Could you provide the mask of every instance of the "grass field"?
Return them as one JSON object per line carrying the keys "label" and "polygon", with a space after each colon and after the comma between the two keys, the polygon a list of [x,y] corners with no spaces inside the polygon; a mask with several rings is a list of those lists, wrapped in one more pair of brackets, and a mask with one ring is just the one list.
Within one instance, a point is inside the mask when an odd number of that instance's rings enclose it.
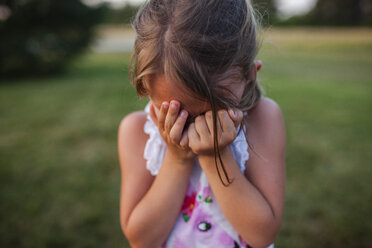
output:
{"label": "grass field", "polygon": [[[134,110],[143,109],[147,99],[138,100],[133,89],[129,84],[127,75],[128,53],[106,54],[88,53],[73,63],[65,75],[45,78],[0,82],[0,247],[126,247],[127,243],[121,231],[119,221],[119,198],[120,172],[117,155],[117,128],[122,117]],[[370,247],[372,243],[372,189],[371,185],[372,169],[372,30],[364,29],[351,30],[341,29],[274,29],[264,33],[265,37],[259,57],[264,62],[259,77],[267,95],[279,103],[284,114],[287,131],[287,187],[286,202],[282,228],[276,241],[276,247]]]}

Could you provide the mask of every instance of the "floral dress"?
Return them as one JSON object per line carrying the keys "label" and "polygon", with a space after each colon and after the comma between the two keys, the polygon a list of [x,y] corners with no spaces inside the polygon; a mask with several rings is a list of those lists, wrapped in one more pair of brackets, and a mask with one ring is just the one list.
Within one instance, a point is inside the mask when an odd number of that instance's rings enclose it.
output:
{"label": "floral dress", "polygon": [[[197,160],[193,168],[191,174],[188,189],[178,218],[173,229],[170,234],[163,247],[180,248],[205,248],[210,247],[219,248],[232,247],[230,248],[250,247],[240,236],[234,229],[224,215],[217,202],[208,182],[205,174],[202,170]],[[144,126],[144,132],[149,135],[144,152],[144,157],[147,161],[146,168],[156,177],[162,164],[166,151],[166,144],[162,138],[156,126],[148,114],[146,122]],[[245,162],[249,159],[248,146],[243,132],[238,132],[239,134],[230,146],[232,152],[235,159],[239,165],[242,173],[245,171]],[[145,113],[149,113],[149,103],[145,109]],[[267,248],[274,248],[273,244]]]}

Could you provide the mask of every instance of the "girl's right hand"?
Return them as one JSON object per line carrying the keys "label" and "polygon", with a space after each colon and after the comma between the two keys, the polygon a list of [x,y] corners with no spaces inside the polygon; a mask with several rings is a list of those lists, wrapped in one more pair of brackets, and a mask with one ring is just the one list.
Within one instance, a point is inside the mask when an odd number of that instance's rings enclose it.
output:
{"label": "girl's right hand", "polygon": [[189,113],[185,110],[180,110],[181,105],[177,100],[173,100],[169,102],[163,102],[157,114],[156,115],[154,107],[151,103],[150,108],[150,116],[155,124],[157,125],[159,132],[166,143],[167,147],[167,152],[169,156],[179,162],[184,163],[193,163],[196,155],[192,151],[188,146],[188,141],[187,128],[185,131],[185,124]]}

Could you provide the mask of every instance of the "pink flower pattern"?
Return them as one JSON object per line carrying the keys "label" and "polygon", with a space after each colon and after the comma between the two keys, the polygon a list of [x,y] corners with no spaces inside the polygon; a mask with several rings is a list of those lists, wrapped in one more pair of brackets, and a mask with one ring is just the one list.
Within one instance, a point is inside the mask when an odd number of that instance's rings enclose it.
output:
{"label": "pink flower pattern", "polygon": [[191,217],[192,213],[195,208],[197,203],[196,200],[196,192],[192,192],[191,195],[186,195],[182,206],[181,211],[182,216],[186,223],[187,222],[188,222]]}

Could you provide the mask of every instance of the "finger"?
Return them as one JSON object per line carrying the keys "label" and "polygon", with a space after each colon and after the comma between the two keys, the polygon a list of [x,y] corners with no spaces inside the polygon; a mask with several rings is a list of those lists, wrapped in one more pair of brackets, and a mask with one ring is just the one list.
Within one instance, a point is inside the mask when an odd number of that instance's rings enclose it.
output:
{"label": "finger", "polygon": [[168,133],[171,130],[178,116],[179,112],[180,103],[177,101],[172,100],[170,103],[170,108],[169,106],[168,112],[165,119],[165,129]]}
{"label": "finger", "polygon": [[193,145],[199,142],[200,138],[197,132],[196,133],[195,124],[194,122],[192,123],[191,123],[188,129],[188,134],[189,146],[192,147],[193,147]]}
{"label": "finger", "polygon": [[209,130],[206,122],[205,117],[204,115],[199,115],[195,120],[195,128],[200,137],[207,137],[211,135],[210,130]]}
{"label": "finger", "polygon": [[182,135],[180,142],[180,146],[184,148],[185,149],[189,148],[188,130],[185,130]]}
{"label": "finger", "polygon": [[258,60],[257,60],[253,63],[255,63],[256,69],[258,72],[262,67],[262,61]]}
{"label": "finger", "polygon": [[[214,126],[213,115],[213,111],[208,111],[206,114],[206,116],[207,124],[211,134],[213,134],[212,137],[214,137]],[[221,137],[220,136],[222,133],[222,128],[221,124],[219,120],[218,113],[216,113],[216,121],[217,137]]]}
{"label": "finger", "polygon": [[228,113],[230,117],[234,123],[235,128],[236,128],[240,125],[242,121],[244,116],[242,111],[238,109],[230,109],[229,108]]}
{"label": "finger", "polygon": [[[205,115],[207,125],[209,130],[212,135],[213,138],[214,136],[214,130],[213,117],[213,113],[212,111],[208,111]],[[217,137],[220,137],[220,135],[222,132],[222,128],[220,123],[218,119],[218,116],[216,116],[217,118],[217,123],[216,121],[217,129]]]}
{"label": "finger", "polygon": [[235,128],[233,120],[230,117],[227,111],[225,110],[219,110],[218,113],[218,117],[221,124],[222,132],[226,132],[230,130],[231,128]]}
{"label": "finger", "polygon": [[213,126],[213,113],[210,109],[210,111],[208,111],[205,113],[205,117],[208,128],[211,134],[213,134],[214,129]]}
{"label": "finger", "polygon": [[182,110],[178,116],[173,126],[170,131],[169,135],[171,139],[171,141],[175,144],[179,144],[180,141],[182,136],[182,132],[184,128],[187,118],[188,114],[186,110]]}
{"label": "finger", "polygon": [[162,131],[163,129],[164,131],[164,123],[167,112],[168,112],[169,104],[168,102],[163,102],[160,109],[158,117],[158,129]]}

